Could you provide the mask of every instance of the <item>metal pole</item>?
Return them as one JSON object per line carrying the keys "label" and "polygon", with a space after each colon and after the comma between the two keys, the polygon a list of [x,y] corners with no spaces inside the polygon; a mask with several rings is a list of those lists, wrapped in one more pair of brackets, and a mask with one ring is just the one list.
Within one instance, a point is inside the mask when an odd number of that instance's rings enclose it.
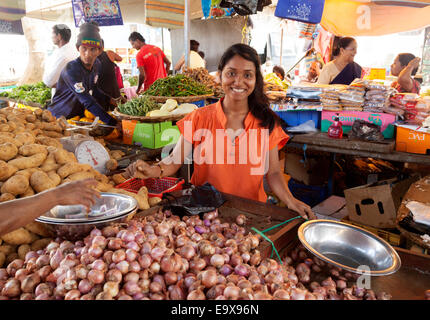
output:
{"label": "metal pole", "polygon": [[184,23],[184,49],[185,67],[189,67],[190,63],[190,56],[189,58],[190,50],[190,0],[185,0],[184,2],[185,6]]}
{"label": "metal pole", "polygon": [[282,61],[283,45],[283,30],[284,32],[282,25],[281,26],[281,34],[280,49],[280,60],[279,65],[282,66]]}

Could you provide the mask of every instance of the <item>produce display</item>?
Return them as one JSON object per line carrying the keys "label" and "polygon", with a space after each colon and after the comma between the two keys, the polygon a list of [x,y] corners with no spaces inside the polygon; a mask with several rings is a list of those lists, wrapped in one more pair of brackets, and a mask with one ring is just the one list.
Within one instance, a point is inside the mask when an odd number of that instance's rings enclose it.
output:
{"label": "produce display", "polygon": [[264,78],[265,86],[268,91],[282,91],[288,89],[288,87],[292,84],[287,80],[282,80],[274,73],[267,73]]}
{"label": "produce display", "polygon": [[[124,178],[117,176],[108,177],[100,173],[87,164],[78,163],[74,154],[65,150],[58,139],[68,134],[64,129],[63,124],[56,119],[48,110],[37,109],[33,111],[26,109],[8,108],[0,109],[0,202],[26,197],[55,187],[63,183],[90,178],[95,178],[99,182],[95,188],[101,192],[125,193],[133,197],[138,201],[139,209],[149,209],[147,194],[143,190],[137,194],[114,188],[119,181],[123,182]],[[15,245],[31,244],[44,234],[40,231],[36,232],[27,226],[0,237],[8,245]],[[0,245],[0,252],[4,252],[5,258],[0,253],[0,266],[11,259],[10,255],[17,251],[7,249],[2,250]],[[124,155],[123,151],[115,150],[108,150],[112,159],[116,161]],[[111,161],[107,164],[111,168],[115,167],[115,162]],[[105,144],[100,138],[98,141]]]}
{"label": "produce display", "polygon": [[183,72],[183,74],[195,80],[196,81],[201,83],[213,91],[213,96],[217,98],[221,98],[225,95],[224,94],[221,84],[217,82],[213,76],[209,74],[209,72],[204,68],[195,68],[191,69],[189,68],[185,68]]}
{"label": "produce display", "polygon": [[178,105],[177,101],[173,99],[167,99],[165,103],[163,104],[159,110],[155,110],[148,112],[147,116],[152,117],[166,116],[173,115],[178,115],[187,114],[193,111],[198,108],[195,104],[189,103],[185,103]]}
{"label": "produce display", "polygon": [[151,111],[159,108],[159,106],[154,100],[149,97],[145,95],[141,95],[126,102],[126,103],[118,105],[118,109],[121,113],[134,116],[144,116],[149,112]]}
{"label": "produce display", "polygon": [[[206,213],[203,220],[196,216],[186,216],[181,219],[167,211],[121,224],[106,227],[101,230],[95,228],[85,239],[74,242],[58,239],[49,243],[44,249],[28,251],[23,258],[18,258],[9,263],[6,268],[0,269],[0,299],[43,300],[185,300],[203,300],[207,299],[224,300],[272,299],[283,300],[349,299],[354,300],[363,299],[370,300],[391,298],[385,293],[376,294],[371,290],[361,289],[355,286],[347,287],[347,281],[356,277],[326,266],[321,260],[311,258],[299,247],[293,250],[290,257],[285,257],[283,265],[272,259],[263,259],[258,249],[260,238],[246,233],[244,227],[237,224],[246,223],[244,219],[238,219],[237,223],[222,223],[218,216],[218,211]],[[311,281],[316,273],[324,278],[320,283]]]}
{"label": "produce display", "polygon": [[9,91],[5,91],[0,93],[0,97],[5,97],[25,102],[30,102],[37,103],[44,106],[51,98],[51,88],[47,87],[42,81],[34,85],[24,85],[16,87]]}
{"label": "produce display", "polygon": [[213,91],[202,84],[182,74],[178,74],[180,75],[170,76],[156,80],[144,93],[144,95],[149,96],[178,97],[196,96],[213,94]]}

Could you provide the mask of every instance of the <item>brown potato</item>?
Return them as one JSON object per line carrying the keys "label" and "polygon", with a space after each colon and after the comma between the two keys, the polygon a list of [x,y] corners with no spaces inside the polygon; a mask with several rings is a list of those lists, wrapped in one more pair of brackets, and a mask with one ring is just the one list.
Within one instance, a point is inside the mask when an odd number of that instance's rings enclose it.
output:
{"label": "brown potato", "polygon": [[15,175],[23,175],[28,179],[30,179],[31,176],[34,172],[39,171],[39,168],[30,168],[26,169],[20,170],[15,173]]}
{"label": "brown potato", "polygon": [[51,172],[47,172],[48,176],[55,185],[55,186],[59,186],[57,185],[61,184],[62,180],[60,176],[54,171],[49,171]]}
{"label": "brown potato", "polygon": [[31,245],[31,249],[32,251],[36,251],[40,250],[45,249],[48,244],[54,239],[51,238],[44,238],[34,241]]}
{"label": "brown potato", "polygon": [[113,171],[117,169],[118,165],[118,164],[117,160],[113,159],[111,159],[107,161],[105,166],[109,171]]}
{"label": "brown potato", "polygon": [[141,209],[148,209],[150,206],[148,200],[148,191],[146,187],[144,186],[140,188],[137,194],[142,198],[142,205],[145,206]]}
{"label": "brown potato", "polygon": [[64,136],[61,133],[54,131],[41,130],[41,134],[48,137],[55,138],[61,138]]}
{"label": "brown potato", "polygon": [[14,198],[16,197],[12,194],[8,193],[4,193],[2,194],[1,194],[0,198],[0,202],[4,202],[8,201],[16,199]]}
{"label": "brown potato", "polygon": [[62,166],[57,170],[57,174],[63,179],[75,173],[89,171],[92,169],[92,166],[88,164],[82,164],[75,162],[69,162],[71,163],[67,163]]}
{"label": "brown potato", "polygon": [[45,237],[52,237],[53,235],[51,231],[49,229],[45,227],[45,225],[36,221],[35,221],[26,225],[24,228],[40,236]]}
{"label": "brown potato", "polygon": [[46,146],[38,144],[26,144],[19,148],[19,154],[20,154],[24,156],[32,156],[36,154],[43,154],[47,155],[48,153]]}
{"label": "brown potato", "polygon": [[28,244],[35,240],[31,233],[27,230],[23,228],[18,229],[3,235],[0,237],[6,242],[15,245]]}
{"label": "brown potato", "polygon": [[150,197],[148,201],[150,206],[151,207],[156,206],[158,203],[162,201],[162,199],[158,197],[151,197],[151,199]]}
{"label": "brown potato", "polygon": [[9,160],[14,158],[17,154],[18,149],[17,146],[9,142],[2,144],[0,144],[0,160],[8,161]]}
{"label": "brown potato", "polygon": [[[60,165],[57,164],[55,160],[55,155],[52,153],[54,152],[49,152],[49,153],[47,157],[44,162],[40,168],[41,170],[46,172],[53,171],[57,171]],[[50,148],[52,147],[47,147]]]}
{"label": "brown potato", "polygon": [[63,164],[61,165],[71,162],[77,162],[75,155],[73,153],[61,148],[57,148],[57,149],[54,153],[54,154],[57,164]]}
{"label": "brown potato", "polygon": [[121,194],[128,195],[136,199],[136,200],[138,204],[138,208],[141,210],[145,210],[149,208],[149,206],[148,199],[144,197],[141,195],[126,191],[126,190],[115,188],[111,188],[113,189],[108,190],[108,192]]}
{"label": "brown potato", "polygon": [[42,120],[49,122],[53,122],[57,120],[56,119],[49,110],[43,110],[42,115]]}
{"label": "brown potato", "polygon": [[35,136],[28,132],[23,132],[21,133],[20,133],[15,136],[15,140],[19,141],[22,145],[28,144],[32,144],[35,143]]}
{"label": "brown potato", "polygon": [[19,169],[25,169],[38,167],[42,165],[45,160],[47,156],[48,155],[41,153],[39,153],[32,156],[19,158],[14,159],[9,161],[8,164],[16,167]]}
{"label": "brown potato", "polygon": [[90,171],[95,174],[94,175],[96,180],[105,184],[109,183],[109,178],[106,176],[102,174],[96,170],[92,168]]}
{"label": "brown potato", "polygon": [[22,143],[13,137],[8,136],[4,135],[3,136],[1,131],[0,134],[0,144],[10,143],[14,145],[19,148],[21,145],[22,147]]}
{"label": "brown potato", "polygon": [[8,179],[18,171],[19,170],[15,167],[10,165],[4,161],[0,160],[0,181],[4,181]]}
{"label": "brown potato", "polygon": [[5,262],[6,265],[10,264],[14,260],[19,258],[18,253],[14,252],[13,252],[8,255],[7,256]]}
{"label": "brown potato", "polygon": [[31,249],[30,245],[26,244],[24,244],[19,246],[17,251],[19,259],[25,260],[25,256]]}
{"label": "brown potato", "polygon": [[42,144],[47,146],[51,146],[62,149],[63,147],[61,143],[58,139],[49,137],[42,135],[38,135],[35,140],[36,140],[37,143]]}
{"label": "brown potato", "polygon": [[28,188],[29,184],[29,181],[25,176],[21,175],[15,175],[10,178],[2,185],[1,189],[1,193],[9,193],[15,196],[25,193]]}
{"label": "brown potato", "polygon": [[25,193],[21,195],[21,198],[30,197],[28,196],[33,196],[35,193],[31,186],[29,186]]}
{"label": "brown potato", "polygon": [[62,133],[63,129],[61,127],[58,123],[49,123],[43,122],[40,129],[48,131],[53,131],[57,132]]}
{"label": "brown potato", "polygon": [[0,246],[0,252],[5,254],[6,256],[13,252],[14,252],[15,248],[16,247],[10,244],[2,243],[4,244]]}
{"label": "brown potato", "polygon": [[26,121],[31,122],[31,123],[36,121],[37,119],[36,115],[34,114],[28,114],[26,117]]}
{"label": "brown potato", "polygon": [[96,187],[95,188],[97,191],[102,192],[107,192],[112,189],[112,185],[107,183],[98,182]]}
{"label": "brown potato", "polygon": [[0,124],[0,132],[8,132],[12,131],[9,125],[7,124]]}
{"label": "brown potato", "polygon": [[89,171],[84,171],[86,172],[78,172],[73,174],[69,176],[68,177],[69,180],[73,181],[87,179],[91,178],[95,178],[95,177],[94,173]]}
{"label": "brown potato", "polygon": [[111,158],[116,159],[114,160],[119,160],[126,154],[123,151],[119,150],[111,150],[109,153]]}
{"label": "brown potato", "polygon": [[2,268],[6,260],[6,255],[2,252],[0,252],[0,268]]}
{"label": "brown potato", "polygon": [[51,189],[56,187],[55,183],[54,183],[44,171],[36,171],[31,175],[30,182],[31,187],[35,190],[35,192],[39,193],[46,190]]}
{"label": "brown potato", "polygon": [[115,185],[120,184],[126,181],[127,179],[121,174],[116,174],[112,176],[112,180],[114,181]]}

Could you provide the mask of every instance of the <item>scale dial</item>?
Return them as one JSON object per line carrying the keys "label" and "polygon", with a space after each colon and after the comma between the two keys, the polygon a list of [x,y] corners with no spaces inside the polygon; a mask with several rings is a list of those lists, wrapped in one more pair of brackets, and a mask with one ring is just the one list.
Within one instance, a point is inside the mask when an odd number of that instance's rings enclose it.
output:
{"label": "scale dial", "polygon": [[94,169],[103,174],[107,173],[106,163],[110,158],[109,154],[103,146],[99,142],[90,140],[86,141],[80,143],[77,147],[75,151],[75,155],[79,163],[90,164]]}

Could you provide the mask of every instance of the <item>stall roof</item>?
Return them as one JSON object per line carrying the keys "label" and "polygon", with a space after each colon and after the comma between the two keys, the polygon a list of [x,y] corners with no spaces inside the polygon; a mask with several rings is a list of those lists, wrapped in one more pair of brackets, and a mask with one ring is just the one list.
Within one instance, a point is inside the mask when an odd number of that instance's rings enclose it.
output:
{"label": "stall roof", "polygon": [[[70,0],[26,0],[26,17],[52,21],[60,21],[67,23],[73,23],[73,14]],[[138,23],[145,24],[145,0],[119,0],[120,8],[124,23]],[[201,1],[191,1],[191,7],[190,12],[191,19],[201,18],[202,14],[201,5]]]}
{"label": "stall roof", "polygon": [[423,28],[430,25],[430,0],[411,1],[391,0],[376,0],[372,1],[368,0],[355,1],[351,0],[326,0],[321,25],[328,31],[336,35],[343,36],[374,36],[409,31]]}

